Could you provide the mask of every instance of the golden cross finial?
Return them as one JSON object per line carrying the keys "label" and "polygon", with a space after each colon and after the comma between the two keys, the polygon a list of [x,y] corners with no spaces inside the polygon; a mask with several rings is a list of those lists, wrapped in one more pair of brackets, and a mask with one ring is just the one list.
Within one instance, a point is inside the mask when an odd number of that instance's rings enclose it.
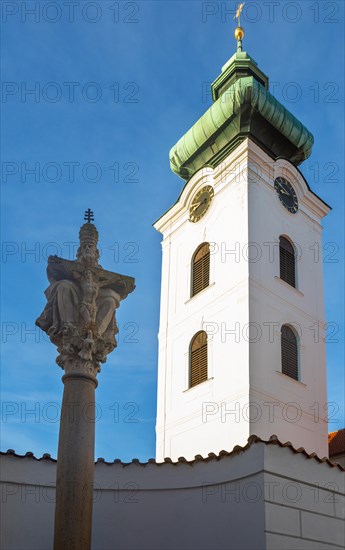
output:
{"label": "golden cross finial", "polygon": [[240,19],[242,11],[243,11],[244,3],[240,3],[238,6],[236,13],[234,17],[234,19],[237,19],[238,27],[240,27]]}
{"label": "golden cross finial", "polygon": [[244,3],[240,3],[237,8],[236,15],[235,13],[234,19],[237,19],[237,23],[238,25],[236,29],[235,30],[234,34],[238,44],[237,45],[237,51],[240,52],[242,51],[242,40],[244,36],[244,30],[240,25],[240,19],[242,11],[243,11]]}

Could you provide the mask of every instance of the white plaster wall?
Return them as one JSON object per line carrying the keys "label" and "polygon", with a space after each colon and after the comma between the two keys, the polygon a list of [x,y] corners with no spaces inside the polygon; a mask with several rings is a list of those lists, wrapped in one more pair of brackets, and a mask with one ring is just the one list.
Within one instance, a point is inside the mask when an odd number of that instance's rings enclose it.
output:
{"label": "white plaster wall", "polygon": [[[205,455],[244,443],[251,433],[267,439],[274,432],[280,439],[324,456],[328,453],[327,438],[326,371],[324,333],[324,314],[322,249],[320,220],[329,209],[310,192],[298,171],[287,161],[279,160],[275,162],[248,138],[214,170],[206,167],[194,175],[184,189],[178,202],[154,225],[163,235],[161,311],[159,338],[157,430],[156,458],[160,461],[166,456],[176,459],[181,456],[191,459],[197,454]],[[299,383],[280,374],[280,326],[289,321],[301,332],[300,347],[301,379]],[[190,339],[201,328],[209,334],[209,381],[188,390],[188,354]],[[210,286],[190,300],[191,259],[196,248],[204,241],[211,242],[211,269]],[[298,246],[301,257],[298,263],[298,289],[293,289],[279,279],[279,238],[281,234],[288,235]],[[215,193],[212,205],[202,220],[194,224],[189,222],[189,206],[195,192],[205,185],[213,185]],[[299,199],[299,212],[294,215],[287,212],[281,204],[274,189],[274,179],[281,174],[292,182]],[[320,335],[315,343],[316,325],[320,327]],[[320,252],[319,261],[315,261],[316,249]]]}
{"label": "white plaster wall", "polygon": [[[342,547],[345,497],[344,492],[344,473],[338,469],[272,444],[256,443],[244,452],[206,462],[200,461],[190,464],[115,464],[97,463],[95,469],[94,517],[92,550],[215,550],[269,550],[297,548],[301,550],[311,549],[328,550]],[[1,455],[1,550],[48,550],[52,549],[54,515],[54,485],[56,462]]]}
{"label": "white plaster wall", "polygon": [[[243,246],[248,242],[248,223],[246,181],[235,181],[235,173],[218,173],[215,177],[211,168],[205,168],[194,175],[186,187],[179,202],[168,215],[168,219],[163,228],[161,222],[155,225],[163,231],[163,241],[161,309],[159,336],[158,391],[156,456],[159,461],[166,456],[176,459],[181,456],[191,459],[197,454],[207,456],[209,452],[215,452],[245,443],[249,435],[249,424],[237,423],[230,425],[224,421],[220,403],[227,403],[228,410],[239,402],[243,407],[248,400],[249,388],[249,345],[247,341],[236,342],[234,338],[219,346],[216,342],[221,336],[222,323],[231,326],[248,323],[249,308],[248,277],[248,264],[237,262],[230,270],[228,264],[223,261],[227,253],[218,245],[230,237]],[[209,333],[209,380],[193,388],[188,389],[189,367],[189,344],[195,333],[203,329]],[[211,244],[210,286],[191,299],[191,259],[197,247],[205,241]],[[215,195],[209,211],[199,223],[190,223],[189,218],[189,204],[195,193],[205,185],[212,185]],[[243,168],[247,162],[246,146],[240,146],[234,155]]]}
{"label": "white plaster wall", "polygon": [[56,463],[49,460],[43,460],[37,461],[32,458],[19,458],[9,455],[0,455],[1,494],[0,535],[0,549],[5,550],[47,550],[52,548],[55,505],[55,493]]}
{"label": "white plaster wall", "polygon": [[[250,401],[259,405],[251,421],[251,433],[267,439],[273,432],[283,441],[290,441],[297,447],[303,446],[308,452],[315,452],[320,456],[328,456],[328,437],[325,332],[322,247],[322,229],[319,219],[326,214],[314,205],[303,179],[296,168],[285,160],[274,162],[254,144],[250,144],[249,163],[249,242],[254,244],[252,251],[254,261],[249,261],[250,291],[250,320],[253,325],[253,340],[250,344]],[[281,374],[280,326],[286,323],[293,324],[299,336],[300,354],[300,382]],[[297,290],[279,279],[279,235],[287,235],[295,245],[299,258],[297,262]],[[292,215],[282,206],[274,189],[274,179],[282,175],[293,185],[299,200],[299,211]],[[267,243],[277,243],[270,256]],[[268,322],[277,323],[271,326],[272,333],[270,338]],[[316,326],[320,327],[318,336]],[[321,253],[316,256],[317,249]]]}
{"label": "white plaster wall", "polygon": [[345,477],[344,473],[335,468],[328,470],[313,460],[301,460],[302,456],[293,456],[283,448],[267,446],[265,450],[265,474],[264,478],[265,494],[265,516],[266,550],[275,550],[279,548],[285,550],[326,550],[334,548],[343,548],[345,544]]}

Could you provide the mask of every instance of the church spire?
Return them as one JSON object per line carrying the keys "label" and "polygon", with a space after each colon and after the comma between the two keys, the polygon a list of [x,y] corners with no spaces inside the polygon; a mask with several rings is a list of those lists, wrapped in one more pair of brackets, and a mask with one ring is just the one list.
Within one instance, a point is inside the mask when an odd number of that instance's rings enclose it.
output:
{"label": "church spire", "polygon": [[234,32],[237,43],[237,50],[222,68],[221,73],[211,85],[213,104],[185,135],[177,142],[170,152],[170,163],[172,170],[182,178],[188,180],[198,170],[206,165],[216,167],[243,139],[250,138],[275,160],[282,156],[297,166],[312,154],[313,137],[309,130],[269,92],[269,79],[250,55],[241,49],[245,30],[240,26],[240,19],[244,4],[240,3],[235,16],[238,25]]}

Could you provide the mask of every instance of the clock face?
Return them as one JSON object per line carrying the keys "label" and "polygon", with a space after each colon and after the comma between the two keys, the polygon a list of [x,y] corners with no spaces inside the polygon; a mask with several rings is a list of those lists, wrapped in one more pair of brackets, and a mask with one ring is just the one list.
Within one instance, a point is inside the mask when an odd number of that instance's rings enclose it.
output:
{"label": "clock face", "polygon": [[209,208],[214,195],[214,191],[212,187],[208,185],[199,190],[194,196],[191,203],[190,208],[190,216],[189,218],[191,222],[197,222],[205,215]]}
{"label": "clock face", "polygon": [[289,212],[295,214],[298,210],[298,201],[297,196],[294,189],[290,183],[286,179],[282,177],[277,177],[274,183],[274,186],[280,200],[283,205]]}

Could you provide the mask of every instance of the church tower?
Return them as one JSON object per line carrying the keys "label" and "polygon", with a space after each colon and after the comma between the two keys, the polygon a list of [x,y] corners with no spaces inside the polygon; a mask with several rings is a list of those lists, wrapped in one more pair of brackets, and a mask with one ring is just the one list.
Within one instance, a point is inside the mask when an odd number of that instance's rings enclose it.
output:
{"label": "church tower", "polygon": [[267,77],[249,55],[242,50],[243,29],[239,25],[235,32],[237,51],[224,66],[220,75],[212,85],[213,104],[170,151],[171,169],[186,182],[179,199],[154,225],[162,235],[162,276],[159,345],[156,459],[203,456],[246,444],[248,437],[254,434],[266,440],[274,433],[280,440],[327,457],[327,413],[324,303],[321,220],[331,208],[312,191],[298,167],[312,153],[313,137],[306,127],[269,93]]}

